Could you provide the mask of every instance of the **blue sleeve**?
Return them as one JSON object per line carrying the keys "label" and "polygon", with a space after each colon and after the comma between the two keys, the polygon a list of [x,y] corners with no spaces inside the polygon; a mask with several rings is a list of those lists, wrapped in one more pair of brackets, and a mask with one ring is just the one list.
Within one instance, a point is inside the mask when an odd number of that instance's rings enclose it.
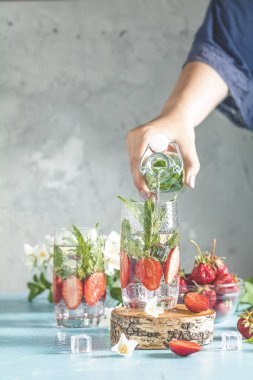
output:
{"label": "blue sleeve", "polygon": [[196,34],[191,50],[185,63],[196,61],[204,62],[213,68],[223,79],[229,87],[229,96],[217,107],[237,125],[253,130],[253,0],[212,0],[208,8],[206,16],[202,25]]}

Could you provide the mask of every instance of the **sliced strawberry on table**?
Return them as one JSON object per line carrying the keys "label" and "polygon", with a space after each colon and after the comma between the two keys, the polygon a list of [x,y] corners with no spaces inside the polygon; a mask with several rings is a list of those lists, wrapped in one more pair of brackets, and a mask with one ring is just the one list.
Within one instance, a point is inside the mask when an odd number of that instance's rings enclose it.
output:
{"label": "sliced strawberry on table", "polygon": [[66,305],[68,309],[76,309],[80,304],[82,299],[83,289],[82,281],[75,276],[72,276],[68,278],[63,282],[62,291],[62,295]]}
{"label": "sliced strawberry on table", "polygon": [[62,289],[63,283],[61,277],[57,276],[54,272],[53,277],[53,300],[54,304],[56,304],[60,302],[62,298]]}
{"label": "sliced strawberry on table", "polygon": [[106,277],[104,273],[98,272],[94,272],[85,280],[83,289],[85,302],[89,305],[92,306],[94,305],[105,295],[106,291]]}
{"label": "sliced strawberry on table", "polygon": [[169,347],[176,355],[183,356],[187,356],[200,351],[202,348],[200,345],[194,342],[187,341],[183,340],[179,340],[173,339],[169,342]]}
{"label": "sliced strawberry on table", "polygon": [[137,261],[135,268],[135,274],[136,276],[143,285],[149,290],[155,290],[159,288],[161,279],[162,278],[163,270],[162,266],[160,262],[152,258],[142,258]]}
{"label": "sliced strawberry on table", "polygon": [[130,260],[128,256],[126,251],[122,250],[121,249],[120,256],[120,276],[121,288],[124,289],[128,284],[130,276]]}
{"label": "sliced strawberry on table", "polygon": [[247,311],[241,315],[237,323],[237,328],[238,330],[244,338],[248,339],[252,337],[253,337],[253,310],[249,311]]}
{"label": "sliced strawberry on table", "polygon": [[165,281],[167,284],[171,284],[178,273],[180,265],[180,255],[179,248],[178,246],[174,246],[169,253],[168,257],[164,264],[164,275]]}
{"label": "sliced strawberry on table", "polygon": [[197,313],[208,310],[209,308],[209,302],[208,298],[204,295],[192,292],[190,292],[186,294],[184,298],[184,303],[188,310],[189,310],[192,312]]}

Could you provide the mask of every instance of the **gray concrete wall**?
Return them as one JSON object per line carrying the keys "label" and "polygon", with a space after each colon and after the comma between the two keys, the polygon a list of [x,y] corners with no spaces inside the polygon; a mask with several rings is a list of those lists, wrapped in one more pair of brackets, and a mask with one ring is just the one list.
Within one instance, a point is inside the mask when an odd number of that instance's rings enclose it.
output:
{"label": "gray concrete wall", "polygon": [[[23,291],[29,275],[23,263],[23,242],[33,243],[42,240],[45,233],[52,233],[55,226],[64,226],[73,223],[85,226],[94,225],[98,220],[106,231],[119,228],[120,204],[114,194],[137,197],[130,175],[124,141],[127,130],[155,116],[160,110],[176,79],[190,46],[195,31],[202,20],[208,0],[86,0],[66,2],[56,1],[0,2],[0,242],[1,246],[0,267],[0,291]],[[180,217],[182,228],[182,264],[189,268],[194,256],[194,250],[187,241],[189,237],[195,238],[206,248],[210,247],[212,238],[218,238],[218,253],[227,257],[232,270],[243,276],[253,275],[253,250],[252,246],[253,216],[253,167],[252,162],[253,134],[236,128],[221,115],[216,112],[197,129],[197,145],[202,166],[195,191],[187,191],[180,199]]]}

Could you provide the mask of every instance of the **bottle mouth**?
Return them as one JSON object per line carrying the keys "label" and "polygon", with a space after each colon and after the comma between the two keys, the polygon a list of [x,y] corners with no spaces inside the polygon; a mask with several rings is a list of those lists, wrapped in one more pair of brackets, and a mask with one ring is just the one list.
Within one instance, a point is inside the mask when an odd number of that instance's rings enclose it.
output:
{"label": "bottle mouth", "polygon": [[147,164],[147,170],[152,172],[158,175],[162,174],[162,173],[167,171],[170,167],[171,166],[170,162],[166,156],[167,155],[165,155],[161,153],[156,153],[156,154],[151,156],[147,161],[146,166]]}

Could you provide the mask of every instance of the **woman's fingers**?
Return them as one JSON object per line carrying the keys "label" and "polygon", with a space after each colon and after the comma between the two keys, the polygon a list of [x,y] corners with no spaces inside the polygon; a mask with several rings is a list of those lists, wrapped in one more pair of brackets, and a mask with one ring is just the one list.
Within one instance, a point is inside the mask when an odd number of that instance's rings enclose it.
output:
{"label": "woman's fingers", "polygon": [[200,164],[196,149],[195,143],[194,139],[190,138],[191,139],[187,139],[181,138],[183,139],[178,139],[178,142],[179,148],[181,152],[184,163],[185,177],[185,184],[192,189],[195,188],[195,183],[196,177],[200,169]]}
{"label": "woman's fingers", "polygon": [[146,185],[144,178],[139,169],[140,160],[144,152],[149,141],[148,135],[146,132],[145,127],[141,126],[132,130],[128,133],[126,142],[127,146],[130,164],[131,171],[133,178],[134,183],[142,198],[145,199],[149,198],[150,193]]}

